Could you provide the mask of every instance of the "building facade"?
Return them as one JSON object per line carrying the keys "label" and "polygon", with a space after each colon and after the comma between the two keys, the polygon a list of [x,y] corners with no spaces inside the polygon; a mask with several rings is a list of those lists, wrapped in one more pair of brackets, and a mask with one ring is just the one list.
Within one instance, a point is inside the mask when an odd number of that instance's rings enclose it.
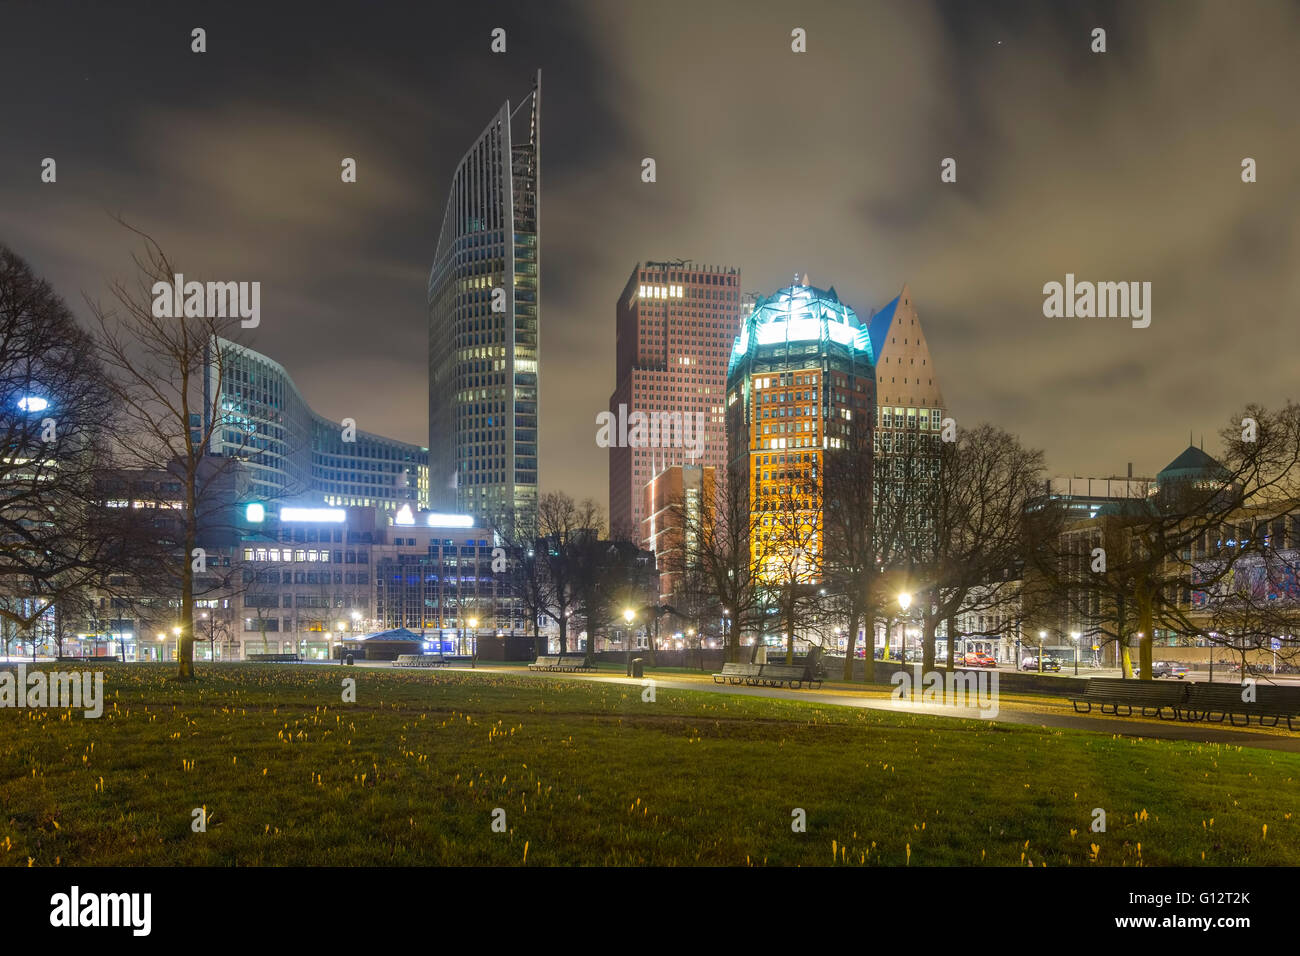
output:
{"label": "building facade", "polygon": [[637,263],[616,307],[616,380],[609,411],[616,416],[638,411],[648,415],[680,415],[692,422],[692,443],[659,440],[651,446],[612,443],[609,449],[609,510],[611,527],[635,534],[646,516],[643,491],[647,483],[666,467],[686,464],[711,466],[723,478],[727,457],[724,403],[728,354],[744,316],[739,269],[678,261]]}
{"label": "building facade", "polygon": [[501,562],[494,563],[494,537],[490,530],[476,526],[469,516],[401,510],[395,515],[373,507],[283,507],[255,522],[248,520],[237,552],[244,587],[232,602],[239,610],[235,630],[241,658],[251,653],[296,653],[308,659],[329,659],[341,641],[353,641],[360,635],[404,627],[434,643],[471,652],[478,635],[524,634],[521,606]]}
{"label": "building facade", "polygon": [[383,511],[427,507],[428,489],[427,449],[357,429],[349,429],[312,411],[285,368],[263,354],[223,339],[205,371],[205,407],[212,408],[214,397],[223,419],[211,432],[209,453],[246,462],[248,477],[247,497],[264,501],[310,499],[333,506],[375,507]]}
{"label": "building facade", "polygon": [[643,517],[639,534],[645,547],[654,554],[656,567],[659,573],[659,593],[661,602],[667,602],[678,589],[696,543],[693,536],[701,525],[705,510],[713,507],[716,491],[716,467],[709,465],[670,465],[647,483],[643,490]]}
{"label": "building facade", "polygon": [[434,508],[492,517],[535,506],[538,486],[539,248],[540,70],[533,88],[516,107],[507,100],[460,161],[453,177],[428,284],[430,501]]}
{"label": "building facade", "polygon": [[856,424],[874,414],[875,366],[867,328],[860,323],[853,309],[841,303],[834,289],[823,290],[805,284],[790,286],[758,301],[734,344],[727,374],[728,469],[744,476],[749,493],[753,560],[758,576],[773,585],[813,585],[821,579],[821,505],[818,490],[826,452],[846,447]]}

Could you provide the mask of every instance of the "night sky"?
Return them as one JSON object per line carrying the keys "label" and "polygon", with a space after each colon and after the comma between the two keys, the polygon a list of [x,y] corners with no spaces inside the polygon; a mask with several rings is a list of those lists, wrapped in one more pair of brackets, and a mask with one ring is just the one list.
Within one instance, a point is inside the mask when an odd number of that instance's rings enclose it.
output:
{"label": "night sky", "polygon": [[[1152,474],[1181,451],[1191,430],[1213,451],[1215,432],[1248,400],[1273,405],[1293,397],[1300,313],[1300,121],[1300,4],[1276,2],[844,4],[717,2],[463,4],[0,2],[0,235],[86,317],[81,295],[104,296],[109,277],[129,275],[131,240],[109,217],[116,213],[153,235],[191,278],[262,281],[262,323],[244,341],[284,365],[316,411],[398,439],[427,443],[426,284],[453,167],[505,98],[517,103],[542,68],[541,484],[607,504],[607,453],[595,446],[595,420],[614,386],[614,304],[637,260],[683,258],[741,268],[744,291],[770,293],[803,272],[865,315],[910,282],[950,411],[964,425],[989,419],[1045,451],[1054,474]],[[1081,280],[1152,282],[1152,325],[1139,330],[1123,319],[1045,319],[1042,286],[1069,273]],[[942,158],[957,158],[958,183],[940,183]],[[358,183],[340,183],[342,158],[358,160]],[[508,53],[490,53],[490,31],[508,30]],[[58,183],[40,183],[40,161],[57,159]],[[189,52],[194,26],[207,29],[207,54]],[[1108,53],[1090,53],[1092,28],[1106,28]],[[641,183],[641,159],[656,158],[658,183]],[[790,52],[792,28],[807,30],[808,53]],[[1258,183],[1242,184],[1242,158],[1258,161]]]}

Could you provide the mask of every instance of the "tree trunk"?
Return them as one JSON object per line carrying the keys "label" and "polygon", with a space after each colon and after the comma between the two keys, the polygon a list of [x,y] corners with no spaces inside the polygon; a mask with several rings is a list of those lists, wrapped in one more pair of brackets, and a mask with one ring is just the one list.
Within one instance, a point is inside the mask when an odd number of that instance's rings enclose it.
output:
{"label": "tree trunk", "polygon": [[1140,635],[1139,640],[1139,652],[1140,678],[1144,680],[1152,680],[1153,647],[1154,643],[1153,624],[1153,598],[1145,589],[1141,589],[1138,594],[1138,626]]}
{"label": "tree trunk", "polygon": [[180,632],[177,638],[178,680],[189,681],[194,680],[193,645],[194,552],[196,547],[197,531],[197,503],[195,467],[192,461],[185,474],[186,493],[185,544],[182,559],[182,604],[179,617]]}
{"label": "tree trunk", "polygon": [[[955,646],[957,630],[956,616],[950,616],[946,622],[947,654],[945,666],[945,671],[952,671],[955,667]],[[1018,669],[1019,664],[1017,660],[1016,665]]]}
{"label": "tree trunk", "polygon": [[847,639],[847,645],[842,677],[844,681],[851,682],[853,678],[858,625],[860,618],[856,607],[851,607],[849,614],[849,629]]}
{"label": "tree trunk", "polygon": [[922,667],[923,673],[928,673],[934,669],[935,663],[935,639],[938,621],[937,617],[927,613],[922,619],[923,626],[922,647]]}
{"label": "tree trunk", "polygon": [[863,637],[864,645],[864,682],[869,684],[875,682],[875,659],[874,655],[875,643],[875,614],[868,612],[864,617],[863,625],[864,633]]}
{"label": "tree trunk", "polygon": [[787,632],[787,644],[786,659],[785,663],[788,665],[793,665],[794,655],[795,625],[795,606],[794,595],[792,593],[786,609],[785,620]]}

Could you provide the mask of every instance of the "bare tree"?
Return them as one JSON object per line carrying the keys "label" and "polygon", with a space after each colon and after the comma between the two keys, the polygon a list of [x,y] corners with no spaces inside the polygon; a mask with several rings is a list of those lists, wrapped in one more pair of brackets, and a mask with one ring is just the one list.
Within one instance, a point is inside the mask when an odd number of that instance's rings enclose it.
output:
{"label": "bare tree", "polygon": [[758,497],[754,503],[759,526],[754,540],[756,571],[762,592],[770,606],[775,609],[786,641],[786,663],[793,663],[795,637],[806,615],[819,606],[818,587],[823,579],[822,519],[822,487],[814,453],[804,453],[796,460],[778,466],[773,493]]}
{"label": "bare tree", "polygon": [[852,681],[859,627],[864,627],[864,675],[867,682],[874,681],[874,621],[885,599],[878,583],[883,559],[895,551],[889,523],[878,521],[894,514],[889,507],[875,508],[875,457],[869,416],[858,416],[853,429],[845,436],[842,448],[826,451],[823,473],[823,563],[829,603],[835,619],[842,622],[848,638],[842,679]]}
{"label": "bare tree", "polygon": [[103,581],[116,555],[121,529],[101,515],[96,506],[96,478],[107,447],[106,437],[116,411],[109,381],[95,355],[93,339],[78,326],[63,301],[11,250],[0,244],[0,488],[0,621],[4,625],[5,645],[21,631],[32,632],[38,621],[62,602],[69,613],[83,591]]}
{"label": "bare tree", "polygon": [[1019,576],[1006,573],[1020,562],[1026,540],[1026,511],[1041,486],[1044,465],[1041,451],[1023,449],[1013,436],[988,424],[957,432],[955,441],[941,443],[935,477],[922,485],[920,512],[924,534],[918,536],[915,565],[919,613],[922,623],[923,665],[927,670],[934,667],[936,634],[940,624],[945,624],[949,640],[948,668],[955,666],[953,645],[960,613],[1001,610],[1003,618],[1019,615]]}
{"label": "bare tree", "polygon": [[724,482],[716,488],[712,508],[707,501],[698,509],[687,509],[681,501],[671,507],[677,524],[684,534],[683,556],[687,566],[695,569],[702,582],[716,597],[727,621],[725,659],[732,662],[738,661],[742,633],[756,626],[759,619],[759,581],[754,560],[753,540],[760,521],[758,513],[750,507],[748,479],[740,468],[729,468]]}
{"label": "bare tree", "polygon": [[[176,547],[158,555],[158,586],[179,591],[178,680],[193,680],[195,573],[202,568],[203,554],[197,547],[200,531],[220,507],[228,504],[228,471],[234,459],[212,455],[213,438],[223,431],[247,432],[248,427],[221,406],[221,383],[226,375],[227,351],[220,344],[233,339],[241,323],[238,315],[224,316],[225,309],[168,309],[166,317],[155,313],[155,302],[174,286],[178,270],[153,238],[123,223],[144,245],[134,257],[137,272],[133,281],[114,281],[110,288],[111,305],[90,302],[96,326],[99,358],[110,373],[112,394],[123,410],[121,436],[116,449],[118,458],[127,465],[166,472],[179,483],[179,539]],[[212,388],[204,390],[204,373],[212,375]]]}
{"label": "bare tree", "polygon": [[[570,618],[578,608],[581,598],[584,548],[601,537],[604,522],[599,506],[589,498],[580,503],[563,493],[553,492],[542,495],[537,504],[537,531],[543,575],[542,613],[558,625],[561,654],[567,653]],[[592,651],[590,630],[586,657],[590,659]]]}
{"label": "bare tree", "polygon": [[1216,594],[1243,568],[1262,561],[1269,551],[1267,530],[1286,520],[1300,499],[1300,406],[1290,403],[1273,413],[1255,404],[1232,418],[1221,434],[1223,450],[1218,461],[1201,455],[1187,473],[1166,475],[1147,497],[1129,501],[1092,520],[1067,524],[1055,549],[1043,549],[1037,556],[1037,570],[1069,612],[1087,623],[1087,628],[1119,642],[1126,676],[1133,672],[1128,650],[1131,636],[1138,638],[1140,678],[1150,679],[1156,628],[1204,637],[1215,644],[1226,640],[1219,626],[1239,612],[1248,631],[1262,626],[1262,615],[1234,600],[1219,601],[1215,614],[1196,613],[1184,597],[1193,592]]}

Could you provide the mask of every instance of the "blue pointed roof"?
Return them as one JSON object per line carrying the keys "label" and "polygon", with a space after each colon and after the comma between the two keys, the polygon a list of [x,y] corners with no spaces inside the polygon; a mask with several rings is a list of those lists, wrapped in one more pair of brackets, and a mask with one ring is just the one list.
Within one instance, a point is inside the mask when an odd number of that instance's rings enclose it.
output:
{"label": "blue pointed roof", "polygon": [[878,357],[881,353],[887,333],[891,325],[900,296],[896,297],[869,318],[868,331],[872,355]]}

